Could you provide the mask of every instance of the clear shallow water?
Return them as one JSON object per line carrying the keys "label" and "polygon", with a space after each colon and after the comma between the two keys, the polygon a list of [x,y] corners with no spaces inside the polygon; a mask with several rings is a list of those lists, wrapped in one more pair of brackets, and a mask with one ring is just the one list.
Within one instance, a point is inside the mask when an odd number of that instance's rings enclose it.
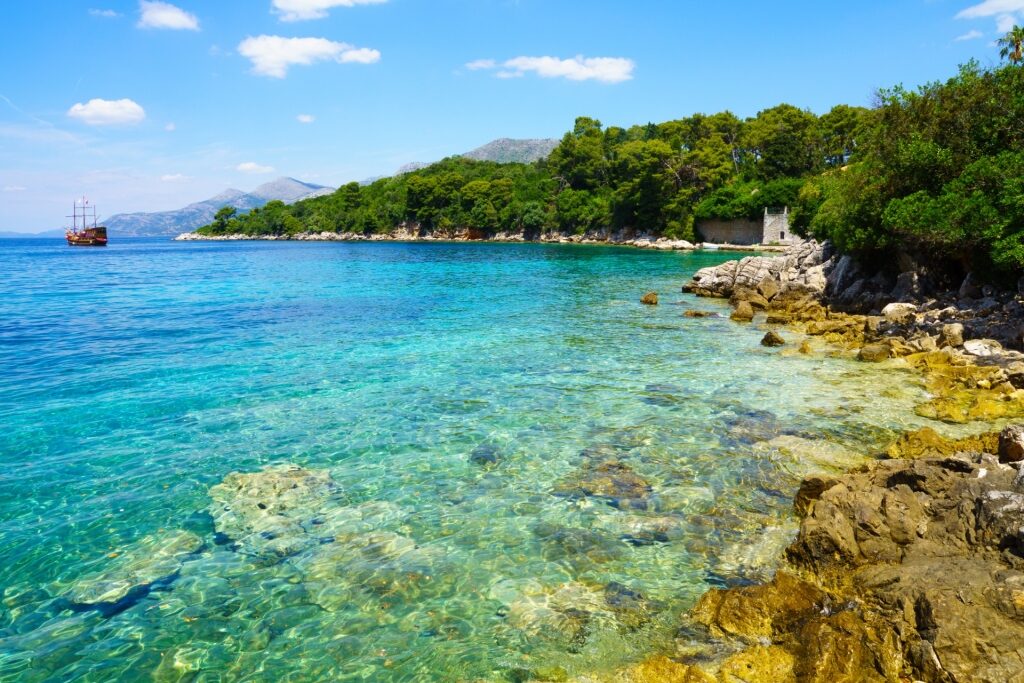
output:
{"label": "clear shallow water", "polygon": [[[909,411],[919,396],[904,373],[842,360],[780,355],[757,344],[764,331],[718,319],[684,319],[685,307],[728,312],[722,304],[674,294],[694,270],[731,258],[729,254],[683,254],[598,247],[468,244],[177,243],[127,239],[102,250],[69,249],[58,241],[0,241],[0,668],[0,680],[509,680],[557,665],[574,675],[605,669],[672,647],[681,614],[707,586],[755,579],[768,570],[794,529],[789,500],[812,455],[842,462],[845,447],[883,444],[898,429],[923,423]],[[210,489],[228,475],[284,462],[327,472],[335,483],[324,514],[360,520],[347,535],[276,561],[248,554],[213,524]],[[106,610],[75,604],[68,598],[101,573],[148,559],[183,529],[201,540],[161,581]],[[651,485],[637,502],[558,494],[613,461]],[[641,307],[638,296],[650,288],[661,292],[662,306]],[[495,465],[471,462],[473,451],[494,455]]]}

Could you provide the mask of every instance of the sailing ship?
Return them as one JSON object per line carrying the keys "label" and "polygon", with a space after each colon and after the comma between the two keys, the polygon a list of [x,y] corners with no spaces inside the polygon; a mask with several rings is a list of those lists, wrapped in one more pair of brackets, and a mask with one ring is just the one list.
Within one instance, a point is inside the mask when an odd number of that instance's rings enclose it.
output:
{"label": "sailing ship", "polygon": [[[82,197],[81,206],[77,200],[73,205],[73,214],[69,216],[73,219],[72,226],[66,229],[66,238],[69,246],[106,246],[108,241],[106,227],[97,225],[97,214],[95,205],[90,205],[88,199]],[[81,208],[81,213],[77,210]],[[91,219],[91,227],[89,223]]]}

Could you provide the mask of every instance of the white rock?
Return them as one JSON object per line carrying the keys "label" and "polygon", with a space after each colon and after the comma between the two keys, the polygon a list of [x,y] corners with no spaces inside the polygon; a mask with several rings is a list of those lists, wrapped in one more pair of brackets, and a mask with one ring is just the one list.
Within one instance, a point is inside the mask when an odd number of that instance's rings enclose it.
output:
{"label": "white rock", "polygon": [[912,320],[918,308],[914,304],[906,303],[891,303],[882,308],[882,314],[888,321],[896,323],[905,323]]}
{"label": "white rock", "polygon": [[974,339],[963,342],[963,350],[968,354],[979,357],[985,357],[999,354],[1002,350],[1002,346],[999,342],[989,339]]}

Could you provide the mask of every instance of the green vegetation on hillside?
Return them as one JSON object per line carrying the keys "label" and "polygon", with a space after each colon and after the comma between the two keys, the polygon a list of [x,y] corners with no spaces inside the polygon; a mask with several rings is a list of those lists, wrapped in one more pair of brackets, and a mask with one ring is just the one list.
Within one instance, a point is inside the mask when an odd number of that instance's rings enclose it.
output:
{"label": "green vegetation on hillside", "polygon": [[693,240],[695,223],[707,219],[759,218],[765,207],[790,206],[795,230],[834,241],[841,250],[856,252],[917,251],[1013,269],[1024,264],[1024,74],[1020,66],[1023,31],[1017,27],[1000,42],[1007,65],[987,70],[972,62],[946,83],[932,83],[913,91],[898,87],[881,91],[874,109],[838,105],[822,117],[785,103],[743,121],[728,111],[627,128],[605,127],[595,119],[580,117],[547,158],[531,164],[504,164],[453,157],[414,172],[379,180],[367,186],[351,183],[326,196],[304,200],[290,207],[275,201],[246,215],[221,214],[200,232],[210,235],[232,233],[285,235],[306,231],[381,233],[402,225],[443,235],[463,231],[482,237],[501,231],[582,233],[592,230],[628,229]]}

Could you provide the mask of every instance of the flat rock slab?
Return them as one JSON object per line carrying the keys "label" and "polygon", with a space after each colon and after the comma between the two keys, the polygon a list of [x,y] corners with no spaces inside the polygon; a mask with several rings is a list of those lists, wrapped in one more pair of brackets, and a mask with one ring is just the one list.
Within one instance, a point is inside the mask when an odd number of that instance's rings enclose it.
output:
{"label": "flat rock slab", "polygon": [[70,601],[80,605],[95,605],[116,603],[128,597],[133,591],[146,589],[156,583],[167,580],[177,573],[185,559],[200,549],[204,542],[194,533],[179,530],[163,535],[152,535],[144,537],[123,552],[110,559],[108,564],[96,573],[82,577],[71,585],[67,594]]}

